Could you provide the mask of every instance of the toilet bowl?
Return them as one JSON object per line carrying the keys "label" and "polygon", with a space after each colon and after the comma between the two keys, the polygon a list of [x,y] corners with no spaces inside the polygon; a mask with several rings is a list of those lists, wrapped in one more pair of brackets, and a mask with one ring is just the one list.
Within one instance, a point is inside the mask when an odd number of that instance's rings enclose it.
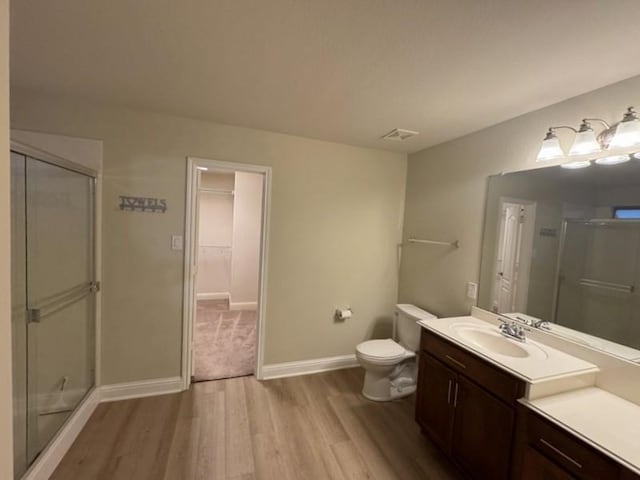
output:
{"label": "toilet bowl", "polygon": [[356,357],[359,363],[365,370],[365,377],[362,393],[365,398],[376,401],[387,401],[408,396],[415,391],[417,378],[416,353],[419,349],[420,335],[420,327],[416,322],[423,319],[435,318],[435,316],[412,305],[404,304],[398,304],[395,309],[393,335],[398,340],[390,339],[370,340],[358,344],[356,348]]}

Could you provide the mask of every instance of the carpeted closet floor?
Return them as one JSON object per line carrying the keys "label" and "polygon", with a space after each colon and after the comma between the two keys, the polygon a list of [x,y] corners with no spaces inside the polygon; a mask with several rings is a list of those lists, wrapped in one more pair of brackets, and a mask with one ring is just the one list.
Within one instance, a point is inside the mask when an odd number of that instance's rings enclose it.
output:
{"label": "carpeted closet floor", "polygon": [[202,381],[250,375],[254,373],[256,348],[256,325],[257,319],[255,311],[229,311],[228,300],[206,300],[197,302],[197,311],[194,338],[194,381]]}

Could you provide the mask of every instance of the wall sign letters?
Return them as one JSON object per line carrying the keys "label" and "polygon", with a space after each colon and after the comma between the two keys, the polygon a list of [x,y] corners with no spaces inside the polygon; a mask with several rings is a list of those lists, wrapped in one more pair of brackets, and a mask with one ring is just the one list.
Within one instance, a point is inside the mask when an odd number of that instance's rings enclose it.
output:
{"label": "wall sign letters", "polygon": [[156,212],[165,213],[167,209],[167,204],[165,199],[142,197],[124,196],[120,196],[120,203],[119,208],[123,211],[127,211]]}

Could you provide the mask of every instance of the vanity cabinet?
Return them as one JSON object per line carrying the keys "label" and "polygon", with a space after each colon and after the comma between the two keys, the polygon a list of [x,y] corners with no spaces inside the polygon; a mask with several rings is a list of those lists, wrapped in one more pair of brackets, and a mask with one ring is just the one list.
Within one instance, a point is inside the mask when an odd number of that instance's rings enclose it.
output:
{"label": "vanity cabinet", "polygon": [[512,479],[517,480],[529,480],[538,479],[561,480],[567,479],[582,480],[639,480],[637,476],[607,456],[523,405],[518,405],[517,410],[517,431],[512,466]]}
{"label": "vanity cabinet", "polygon": [[438,361],[427,355],[421,355],[419,359],[418,382],[416,401],[416,420],[421,427],[440,448],[450,454],[454,412],[454,405],[451,397],[454,392],[457,376],[455,372]]}
{"label": "vanity cabinet", "polygon": [[524,394],[525,383],[488,363],[479,357],[428,331],[423,329],[416,402],[416,421],[424,431],[470,478],[500,480],[509,478],[511,451],[515,422],[515,401]]}

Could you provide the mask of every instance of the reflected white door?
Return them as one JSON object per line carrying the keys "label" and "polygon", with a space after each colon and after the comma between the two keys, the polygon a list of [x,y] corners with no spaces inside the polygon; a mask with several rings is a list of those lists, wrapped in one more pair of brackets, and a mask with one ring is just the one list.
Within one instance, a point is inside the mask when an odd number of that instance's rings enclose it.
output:
{"label": "reflected white door", "polygon": [[496,263],[496,283],[494,291],[494,309],[498,312],[511,312],[516,311],[516,302],[518,278],[519,264],[521,249],[522,228],[524,217],[524,207],[518,204],[504,203],[502,207],[500,230]]}

